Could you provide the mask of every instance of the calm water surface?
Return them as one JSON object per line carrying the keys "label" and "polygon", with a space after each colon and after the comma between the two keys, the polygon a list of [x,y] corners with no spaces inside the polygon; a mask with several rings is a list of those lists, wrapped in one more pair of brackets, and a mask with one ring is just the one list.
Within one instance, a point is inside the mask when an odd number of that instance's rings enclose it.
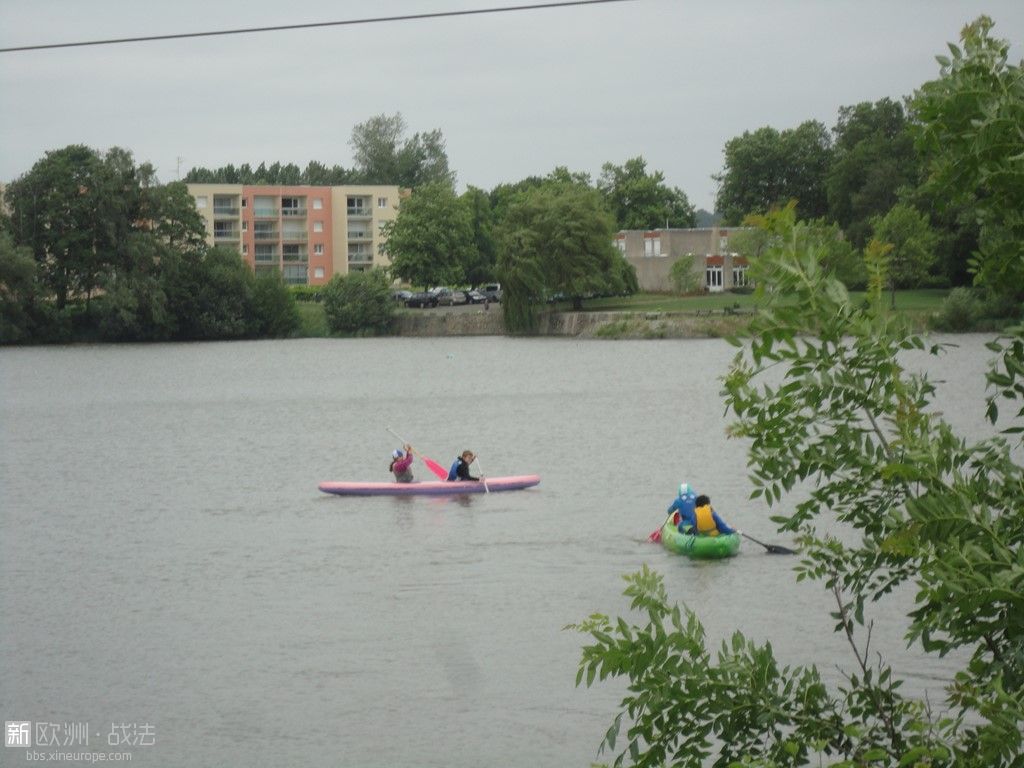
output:
{"label": "calm water surface", "polygon": [[[156,766],[588,766],[623,694],[616,682],[589,691],[573,687],[583,637],[562,628],[594,612],[625,613],[621,575],[648,564],[663,573],[671,596],[696,608],[715,644],[736,629],[771,643],[786,663],[816,663],[834,679],[849,650],[831,630],[830,602],[819,586],[794,583],[791,558],[769,556],[747,541],[739,557],[726,563],[692,563],[646,542],[682,479],[709,493],[725,518],[762,540],[783,543],[761,505],[748,502],[744,444],[726,438],[719,383],[734,350],[719,340],[629,342],[477,338],[304,341],[0,350],[0,522],[0,654],[0,700],[5,720],[90,724],[90,748],[105,750],[112,724],[146,725],[156,744],[132,747],[132,763]],[[339,498],[317,492],[321,480],[385,480],[393,440],[387,426],[445,465],[465,447],[477,452],[486,475],[540,473],[542,485],[528,491],[459,498]],[[944,385],[939,405],[959,429],[982,435],[983,338],[967,336],[940,362],[925,362]],[[902,646],[904,596],[878,607],[872,648],[893,658],[913,691],[939,691],[949,669]]]}

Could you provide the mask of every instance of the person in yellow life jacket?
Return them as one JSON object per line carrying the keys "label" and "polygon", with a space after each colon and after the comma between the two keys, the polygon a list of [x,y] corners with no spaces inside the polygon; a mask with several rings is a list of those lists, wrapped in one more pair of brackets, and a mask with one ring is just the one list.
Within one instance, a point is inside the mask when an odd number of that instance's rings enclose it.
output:
{"label": "person in yellow life jacket", "polygon": [[710,502],[710,498],[706,495],[700,495],[696,497],[692,510],[682,510],[678,530],[682,533],[712,536],[735,534],[740,532],[727,525],[713,509]]}

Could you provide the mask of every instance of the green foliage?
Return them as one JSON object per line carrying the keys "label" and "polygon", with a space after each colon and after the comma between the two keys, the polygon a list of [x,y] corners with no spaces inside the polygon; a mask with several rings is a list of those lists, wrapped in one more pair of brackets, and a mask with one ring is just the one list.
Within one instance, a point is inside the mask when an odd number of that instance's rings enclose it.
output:
{"label": "green foliage", "polygon": [[16,247],[8,232],[0,231],[0,343],[7,344],[29,341],[36,332],[39,321],[38,315],[37,266],[28,247]]}
{"label": "green foliage", "polygon": [[253,310],[256,320],[256,335],[263,337],[285,338],[294,335],[301,325],[295,295],[284,282],[278,273],[255,277],[252,296]]}
{"label": "green foliage", "polygon": [[468,251],[464,266],[465,280],[470,286],[477,286],[496,279],[496,268],[497,256],[494,238],[494,218],[489,196],[481,190],[470,186],[460,199],[469,213],[472,236],[472,246]]}
{"label": "green foliage", "polygon": [[450,190],[454,188],[455,174],[449,169],[444,140],[440,130],[414,134],[410,139],[405,139],[406,123],[399,112],[394,115],[378,115],[354,127],[350,139],[356,171],[363,184],[387,184],[418,189],[428,185],[441,185]]}
{"label": "green foliage", "polygon": [[664,174],[659,171],[648,174],[645,160],[639,156],[628,160],[621,166],[605,163],[597,184],[615,218],[618,229],[652,229],[660,227],[693,227],[695,223],[695,211],[684,193],[677,188],[669,188],[664,182]]}
{"label": "green foliage", "polygon": [[573,307],[580,310],[583,298],[591,295],[620,293],[635,288],[637,278],[612,244],[614,225],[599,193],[590,187],[566,181],[553,181],[520,193],[510,204],[500,227],[498,238],[500,245],[499,269],[503,285],[502,306],[506,328],[515,333],[529,332],[535,328],[537,308],[548,296],[560,294],[573,300]]}
{"label": "green foliage", "polygon": [[223,248],[214,248],[202,255],[170,253],[162,263],[163,286],[167,299],[168,310],[175,319],[174,338],[186,340],[205,340],[243,338],[256,335],[258,325],[253,306],[254,275],[235,250]]}
{"label": "green foliage", "polygon": [[215,183],[257,185],[292,185],[337,186],[363,183],[358,172],[335,165],[329,168],[318,161],[310,161],[301,172],[294,164],[282,165],[276,161],[268,167],[265,163],[260,163],[254,170],[248,162],[237,167],[231,164],[219,168],[211,169],[200,167],[194,168],[187,173],[184,181],[188,183]]}
{"label": "green foliage", "polygon": [[108,170],[97,152],[81,145],[72,145],[63,149],[49,152],[28,173],[9,185],[4,197],[11,210],[11,224],[16,244],[28,246],[39,265],[41,284],[45,291],[55,297],[58,309],[62,309],[73,295],[90,293],[96,289],[112,254],[113,246],[110,236],[117,223],[104,220],[100,214],[101,209],[110,207],[105,200]]}
{"label": "green foliage", "polygon": [[871,219],[875,238],[892,246],[889,261],[888,279],[894,302],[896,288],[913,288],[922,286],[930,268],[935,261],[938,236],[932,228],[926,216],[905,203],[898,203],[883,216]]}
{"label": "green foliage", "polygon": [[933,318],[932,325],[936,330],[956,332],[961,332],[973,329],[982,312],[981,302],[977,296],[975,290],[967,287],[959,287],[952,290],[944,302],[940,310]]}
{"label": "green foliage", "polygon": [[345,334],[366,333],[386,333],[390,331],[394,312],[394,302],[391,297],[390,281],[385,270],[375,269],[365,272],[356,272],[345,275],[335,275],[325,288],[323,303],[328,326],[332,332]]}
{"label": "green foliage", "polygon": [[390,257],[392,273],[412,285],[427,287],[435,285],[453,285],[464,283],[466,264],[474,258],[473,235],[469,210],[447,185],[436,184],[424,187],[402,202],[396,219],[384,226],[385,241],[383,248]]}
{"label": "green foliage", "polygon": [[[824,267],[820,241],[787,209],[767,218],[772,245],[752,266],[762,311],[752,319],[723,385],[727,408],[736,416],[729,434],[747,442],[752,495],[773,506],[786,499],[785,512],[773,516],[781,530],[795,532],[803,549],[796,579],[818,581],[836,600],[835,630],[848,640],[850,657],[841,686],[828,690],[813,669],[778,668],[769,646],[756,647],[737,635],[712,663],[693,615],[669,608],[660,580],[645,572],[630,578],[633,607],[648,612],[649,624],[638,627],[596,616],[576,627],[597,641],[584,649],[578,681],[625,675],[630,691],[604,743],[614,749],[622,721],[628,722],[628,743],[616,762],[636,765],[699,764],[715,756],[715,766],[743,759],[762,765],[840,764],[1018,766],[1024,755],[1024,609],[1024,474],[1003,434],[973,444],[956,435],[930,405],[936,389],[927,377],[903,368],[900,356],[911,350],[943,351],[909,332],[900,317],[884,311],[880,280],[873,277],[866,302],[852,301],[843,285]],[[942,705],[905,698],[896,672],[884,662],[884,650],[871,646],[871,604],[910,589],[914,597],[906,640],[923,654],[937,654],[957,670]],[[989,373],[988,413],[994,424],[1005,402],[1018,408],[1004,433],[1024,435],[1024,326],[990,346],[999,356]],[[884,255],[886,244],[876,243],[867,250]],[[787,498],[799,487],[798,503]]]}
{"label": "green foliage", "polygon": [[[624,677],[630,682],[619,712],[597,750],[620,750],[613,764],[659,768],[666,765],[744,765],[786,766],[809,765],[827,756],[833,765],[863,765],[880,759],[894,765],[903,755],[940,758],[949,754],[934,732],[925,727],[924,708],[900,697],[890,668],[876,666],[850,682],[868,697],[847,703],[828,690],[815,667],[782,667],[776,662],[771,644],[757,645],[737,632],[714,653],[707,647],[705,631],[693,610],[670,605],[662,578],[647,567],[626,577],[630,609],[646,616],[644,624],[633,624],[597,613],[569,628],[591,636],[593,643],[584,647],[575,683],[590,686],[611,677]],[[907,731],[907,739],[897,756],[885,746],[889,722],[896,722]],[[878,717],[870,703],[872,694],[887,705],[888,721]]]}
{"label": "green foliage", "polygon": [[324,285],[289,285],[288,289],[293,295],[297,302],[312,303],[322,302]]}
{"label": "green foliage", "polygon": [[670,270],[669,278],[675,292],[682,295],[696,293],[701,287],[702,276],[694,267],[693,260],[687,255],[677,260],[672,266]]}
{"label": "green foliage", "polygon": [[886,98],[872,104],[868,102],[840,108],[837,123],[833,131],[835,138],[835,155],[826,178],[830,217],[843,228],[846,235],[856,248],[862,248],[871,235],[871,217],[882,215],[898,202],[900,189],[916,185],[920,162],[914,150],[913,137],[902,104]]}
{"label": "green foliage", "polygon": [[949,56],[937,56],[941,77],[923,85],[915,94],[911,104],[918,123],[917,146],[924,155],[930,172],[927,187],[936,204],[973,211],[980,226],[979,252],[971,265],[979,280],[992,287],[1021,296],[1024,292],[1024,136],[1020,133],[1024,120],[1024,67],[1008,63],[1009,42],[989,37],[994,23],[986,16],[981,16],[963,29],[960,46],[949,44]]}
{"label": "green foliage", "polygon": [[764,127],[729,140],[724,147],[725,167],[722,173],[714,177],[719,184],[715,210],[722,212],[725,222],[736,224],[752,213],[763,213],[796,199],[800,217],[815,218],[827,215],[828,209],[825,178],[832,160],[832,145],[827,129],[818,121],[806,121],[795,129],[779,131],[770,127]]}

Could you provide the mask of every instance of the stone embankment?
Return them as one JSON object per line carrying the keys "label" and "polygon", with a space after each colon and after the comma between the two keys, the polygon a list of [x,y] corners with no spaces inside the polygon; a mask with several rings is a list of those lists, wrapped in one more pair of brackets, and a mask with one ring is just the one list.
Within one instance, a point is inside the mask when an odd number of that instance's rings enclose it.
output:
{"label": "stone embankment", "polygon": [[[743,328],[751,314],[712,312],[693,313],[673,312],[634,313],[626,312],[548,312],[541,317],[538,336],[564,336],[584,338],[703,338],[724,336]],[[500,308],[490,310],[447,312],[434,310],[414,313],[401,313],[396,319],[397,333],[403,336],[461,336],[506,335]]]}

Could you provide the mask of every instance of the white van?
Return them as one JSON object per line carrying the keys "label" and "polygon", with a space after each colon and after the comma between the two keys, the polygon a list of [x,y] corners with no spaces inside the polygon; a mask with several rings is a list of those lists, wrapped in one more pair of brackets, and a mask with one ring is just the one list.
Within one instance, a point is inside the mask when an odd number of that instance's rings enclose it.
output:
{"label": "white van", "polygon": [[493,283],[481,286],[478,290],[485,297],[492,301],[499,302],[501,301],[502,293],[501,287],[499,283]]}

